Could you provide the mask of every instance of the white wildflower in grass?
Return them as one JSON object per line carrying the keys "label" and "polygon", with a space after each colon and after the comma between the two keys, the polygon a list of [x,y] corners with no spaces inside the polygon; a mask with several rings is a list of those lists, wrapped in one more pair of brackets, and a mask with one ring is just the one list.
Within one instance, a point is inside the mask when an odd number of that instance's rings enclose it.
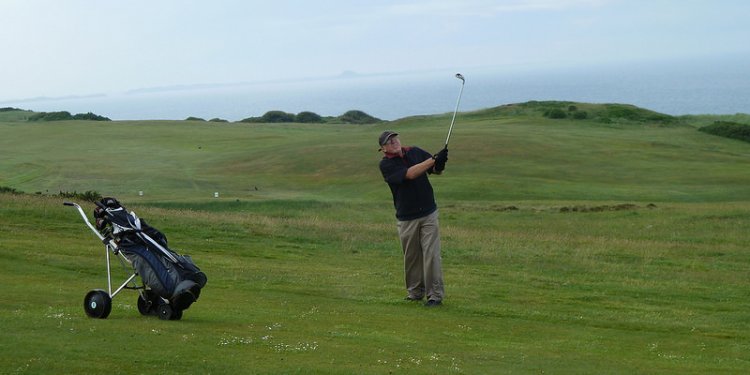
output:
{"label": "white wildflower in grass", "polygon": [[232,337],[222,337],[219,342],[218,346],[241,345],[246,345],[254,343],[252,338],[248,338],[231,336]]}
{"label": "white wildflower in grass", "polygon": [[458,361],[457,362],[456,358],[452,358],[451,361],[450,372],[461,372]]}
{"label": "white wildflower in grass", "polygon": [[271,347],[277,352],[301,352],[314,351],[319,347],[317,342],[308,343],[304,342],[300,342],[295,345],[291,345],[282,343],[275,344]]}
{"label": "white wildflower in grass", "polygon": [[319,312],[319,310],[317,306],[313,306],[310,310],[310,311],[303,313],[298,317],[303,318],[305,318],[309,316],[311,316]]}

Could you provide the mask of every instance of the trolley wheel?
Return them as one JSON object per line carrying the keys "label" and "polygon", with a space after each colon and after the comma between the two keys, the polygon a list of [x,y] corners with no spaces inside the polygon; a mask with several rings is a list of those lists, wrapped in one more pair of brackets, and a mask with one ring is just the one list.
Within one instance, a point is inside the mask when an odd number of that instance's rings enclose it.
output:
{"label": "trolley wheel", "polygon": [[178,311],[173,310],[170,320],[179,320],[181,319],[183,315],[183,311],[181,310],[176,310]]}
{"label": "trolley wheel", "polygon": [[160,319],[163,320],[171,320],[174,314],[172,307],[168,304],[160,304],[158,307],[158,314]]}
{"label": "trolley wheel", "polygon": [[92,290],[84,297],[84,309],[87,315],[92,318],[105,319],[108,317],[111,311],[112,301],[108,293],[102,290]]}
{"label": "trolley wheel", "polygon": [[[154,294],[150,291],[145,291],[143,295],[139,294],[137,304],[138,310],[141,315],[155,315],[159,312],[157,310],[158,304],[157,300]],[[146,299],[142,298],[146,296]]]}

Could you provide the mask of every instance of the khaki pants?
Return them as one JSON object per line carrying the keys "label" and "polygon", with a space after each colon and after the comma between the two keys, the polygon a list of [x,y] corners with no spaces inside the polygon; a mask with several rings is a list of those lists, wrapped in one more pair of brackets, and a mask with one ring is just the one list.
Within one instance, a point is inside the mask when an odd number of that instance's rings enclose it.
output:
{"label": "khaki pants", "polygon": [[404,264],[406,288],[410,297],[415,298],[420,298],[426,295],[429,300],[442,301],[444,293],[441,259],[438,214],[436,210],[434,213],[422,218],[406,221],[398,221],[397,225],[404,256]]}

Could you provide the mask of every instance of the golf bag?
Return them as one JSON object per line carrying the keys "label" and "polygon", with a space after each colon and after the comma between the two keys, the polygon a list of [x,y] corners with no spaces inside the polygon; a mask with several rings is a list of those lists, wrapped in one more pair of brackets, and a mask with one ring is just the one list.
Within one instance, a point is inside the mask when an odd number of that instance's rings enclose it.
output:
{"label": "golf bag", "polygon": [[[134,289],[139,291],[138,310],[142,315],[158,315],[161,319],[181,320],[183,310],[189,308],[198,298],[207,281],[205,274],[199,269],[188,255],[181,255],[169,248],[166,236],[156,229],[150,226],[133,212],[129,212],[114,198],[104,198],[97,202],[94,212],[95,225],[91,224],[80,206],[74,203],[64,202],[65,205],[76,207],[86,223],[105,245],[107,257],[108,291],[100,290],[91,290],[84,300],[84,309],[89,317],[106,318],[111,310],[111,299],[123,289]],[[110,253],[114,254],[131,275],[116,291],[112,292],[110,261]],[[139,275],[143,285],[138,285],[135,280]]]}

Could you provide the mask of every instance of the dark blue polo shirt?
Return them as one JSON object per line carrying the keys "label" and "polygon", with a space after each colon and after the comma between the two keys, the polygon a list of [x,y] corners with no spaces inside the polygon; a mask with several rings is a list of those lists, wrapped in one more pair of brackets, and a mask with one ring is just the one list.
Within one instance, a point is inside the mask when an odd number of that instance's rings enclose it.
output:
{"label": "dark blue polo shirt", "polygon": [[402,221],[420,218],[435,212],[437,208],[432,187],[427,176],[431,170],[412,180],[406,180],[407,169],[432,157],[429,153],[417,147],[403,147],[404,157],[385,155],[380,162],[380,169],[385,181],[391,189],[397,219]]}

